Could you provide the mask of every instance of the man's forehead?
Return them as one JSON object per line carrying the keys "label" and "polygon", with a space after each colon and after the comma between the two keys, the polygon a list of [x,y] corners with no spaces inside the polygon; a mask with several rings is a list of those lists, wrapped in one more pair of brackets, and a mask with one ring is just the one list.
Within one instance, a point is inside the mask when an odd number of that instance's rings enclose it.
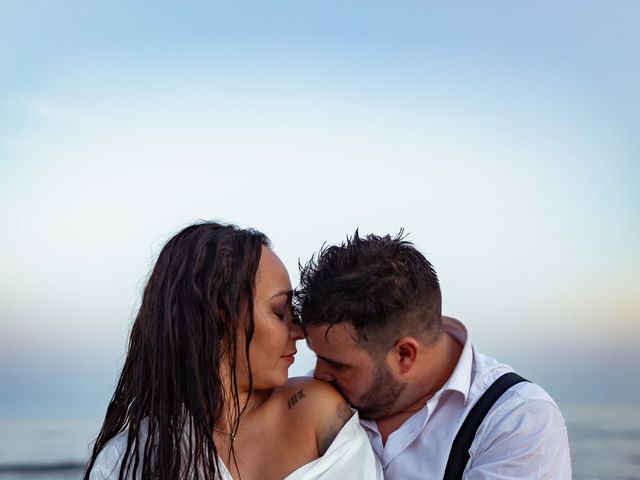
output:
{"label": "man's forehead", "polygon": [[311,348],[352,348],[357,345],[357,333],[353,325],[347,322],[342,322],[337,324],[322,324],[306,326],[305,329],[307,342]]}

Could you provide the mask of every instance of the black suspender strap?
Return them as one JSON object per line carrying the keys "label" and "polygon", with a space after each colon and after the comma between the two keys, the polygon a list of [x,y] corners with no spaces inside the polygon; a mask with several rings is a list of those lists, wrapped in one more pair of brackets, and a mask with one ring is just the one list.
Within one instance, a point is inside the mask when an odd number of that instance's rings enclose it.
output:
{"label": "black suspender strap", "polygon": [[444,475],[444,480],[460,480],[470,457],[469,450],[474,439],[478,429],[488,412],[494,404],[509,388],[518,383],[528,381],[514,372],[510,372],[503,375],[496,380],[484,393],[471,409],[465,419],[453,442]]}

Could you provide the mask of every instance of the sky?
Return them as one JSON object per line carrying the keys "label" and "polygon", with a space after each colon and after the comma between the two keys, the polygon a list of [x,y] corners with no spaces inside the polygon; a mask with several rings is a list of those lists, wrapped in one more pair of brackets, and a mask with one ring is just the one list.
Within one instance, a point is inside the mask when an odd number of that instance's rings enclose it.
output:
{"label": "sky", "polygon": [[[443,292],[443,312],[465,322],[478,349],[503,361],[546,388],[559,403],[627,403],[640,401],[640,385],[635,380],[640,359],[640,188],[639,5],[635,2],[358,2],[354,1],[196,2],[152,2],[8,1],[0,4],[0,239],[0,418],[91,418],[103,415],[125,355],[127,336],[148,274],[164,242],[189,223],[202,219],[227,221],[265,231],[297,284],[299,262],[304,262],[325,243],[338,243],[357,228],[363,233],[396,233],[401,227],[438,270]],[[313,365],[313,355],[302,345],[291,375],[305,374]]]}

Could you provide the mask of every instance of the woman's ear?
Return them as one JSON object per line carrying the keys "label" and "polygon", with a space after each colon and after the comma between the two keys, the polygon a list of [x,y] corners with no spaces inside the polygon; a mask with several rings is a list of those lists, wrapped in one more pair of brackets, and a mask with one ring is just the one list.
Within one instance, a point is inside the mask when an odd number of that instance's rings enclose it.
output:
{"label": "woman's ear", "polygon": [[398,370],[401,375],[407,373],[412,369],[416,362],[418,349],[418,343],[413,337],[401,337],[394,345],[394,351]]}

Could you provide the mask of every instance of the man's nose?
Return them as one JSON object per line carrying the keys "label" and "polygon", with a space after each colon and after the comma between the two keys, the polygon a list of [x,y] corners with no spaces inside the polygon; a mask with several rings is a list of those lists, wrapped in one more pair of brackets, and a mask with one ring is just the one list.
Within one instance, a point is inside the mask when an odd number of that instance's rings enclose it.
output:
{"label": "man's nose", "polygon": [[322,362],[318,360],[315,367],[314,373],[314,377],[328,382],[333,382],[335,379],[330,370],[330,369],[325,366],[323,366]]}
{"label": "man's nose", "polygon": [[293,323],[293,321],[290,325],[290,338],[294,340],[299,340],[304,338],[304,331],[302,326],[298,323]]}

